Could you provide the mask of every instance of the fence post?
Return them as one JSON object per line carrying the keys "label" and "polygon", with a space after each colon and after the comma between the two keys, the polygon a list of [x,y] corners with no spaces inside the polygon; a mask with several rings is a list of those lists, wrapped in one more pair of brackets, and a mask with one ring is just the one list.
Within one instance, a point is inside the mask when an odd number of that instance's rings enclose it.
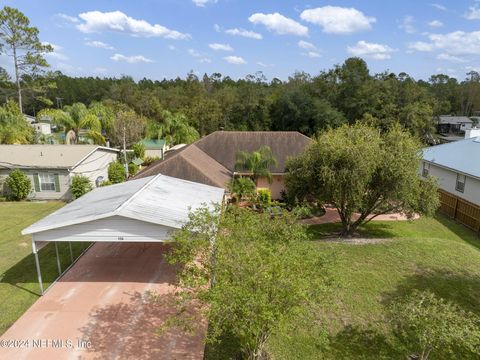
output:
{"label": "fence post", "polygon": [[458,204],[458,197],[455,197],[455,204],[454,208],[453,219],[457,220],[456,219]]}

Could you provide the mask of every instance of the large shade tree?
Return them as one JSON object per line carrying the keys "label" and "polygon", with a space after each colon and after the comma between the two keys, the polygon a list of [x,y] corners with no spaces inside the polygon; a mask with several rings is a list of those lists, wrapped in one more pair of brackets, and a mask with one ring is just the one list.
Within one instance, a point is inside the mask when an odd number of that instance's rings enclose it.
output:
{"label": "large shade tree", "polygon": [[49,65],[43,55],[48,52],[54,51],[51,45],[42,43],[39,39],[39,30],[35,27],[30,26],[30,21],[24,14],[17,9],[6,6],[0,12],[0,53],[12,57],[15,73],[15,80],[17,89],[20,111],[23,112],[22,91],[22,75],[36,75]]}
{"label": "large shade tree", "polygon": [[309,145],[305,152],[287,163],[288,173],[286,177],[286,184],[289,197],[295,197],[300,200],[309,198],[327,204],[333,205],[337,210],[343,226],[342,235],[351,236],[359,226],[366,223],[381,214],[392,212],[402,212],[411,218],[415,213],[429,215],[435,211],[439,203],[436,186],[432,178],[421,179],[418,174],[421,158],[420,144],[410,133],[397,125],[382,134],[378,129],[358,123],[351,126],[345,126],[325,132]]}

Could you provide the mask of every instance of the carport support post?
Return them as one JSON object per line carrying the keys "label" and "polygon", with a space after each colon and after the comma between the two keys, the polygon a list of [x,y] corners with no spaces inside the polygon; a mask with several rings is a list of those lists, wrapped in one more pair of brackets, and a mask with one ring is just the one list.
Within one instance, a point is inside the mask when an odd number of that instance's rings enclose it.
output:
{"label": "carport support post", "polygon": [[71,242],[69,242],[69,246],[71,261],[72,264],[73,262],[73,254],[72,249]]}
{"label": "carport support post", "polygon": [[35,259],[37,272],[38,279],[41,295],[43,295],[44,294],[43,283],[41,275],[41,271],[38,253],[36,246],[36,244],[34,240],[32,240],[32,247]]}
{"label": "carport support post", "polygon": [[59,255],[58,246],[56,241],[54,242],[55,244],[56,257],[58,269],[59,275],[60,276],[62,275],[61,268],[60,260]]}

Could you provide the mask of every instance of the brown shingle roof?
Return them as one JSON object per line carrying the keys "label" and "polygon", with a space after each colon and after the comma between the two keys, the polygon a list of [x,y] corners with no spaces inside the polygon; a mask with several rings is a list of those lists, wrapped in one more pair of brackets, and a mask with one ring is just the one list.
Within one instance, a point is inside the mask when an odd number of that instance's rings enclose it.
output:
{"label": "brown shingle roof", "polygon": [[287,158],[300,154],[312,140],[298,132],[263,132],[217,131],[205,137],[186,147],[167,155],[166,159],[158,161],[140,172],[135,178],[139,178],[160,173],[171,176],[215,186],[224,186],[233,176],[236,154],[239,151],[253,152],[258,150],[261,146],[266,145],[270,147],[278,162],[278,166],[269,170],[275,173],[284,173]]}

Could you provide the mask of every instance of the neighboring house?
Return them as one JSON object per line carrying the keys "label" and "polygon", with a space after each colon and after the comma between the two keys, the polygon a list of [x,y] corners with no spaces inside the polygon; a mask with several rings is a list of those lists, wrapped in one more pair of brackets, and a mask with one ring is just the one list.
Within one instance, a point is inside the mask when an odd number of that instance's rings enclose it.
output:
{"label": "neighboring house", "polygon": [[12,169],[20,169],[30,178],[32,185],[32,192],[29,197],[35,199],[58,199],[67,200],[71,198],[70,189],[71,177],[75,175],[83,175],[88,177],[95,187],[98,178],[108,179],[108,165],[117,159],[118,150],[94,145],[0,145],[0,192],[5,194],[7,190],[4,181]]}
{"label": "neighboring house", "polygon": [[473,125],[473,121],[469,118],[465,116],[440,115],[437,119],[437,131],[440,135],[440,139],[447,142],[461,140],[465,131],[471,129]]}
{"label": "neighboring house", "polygon": [[[480,162],[477,157],[480,152],[480,136],[477,136],[454,142],[433,146],[423,150],[423,161],[421,166],[420,173],[425,177],[430,175],[436,178],[440,189],[454,196],[465,200],[476,205],[480,205]],[[480,131],[474,132],[472,130],[471,135],[477,135]]]}
{"label": "neighboring house", "polygon": [[156,140],[149,139],[145,139],[140,142],[145,146],[145,156],[152,157],[157,157],[163,160],[166,150],[167,152],[168,148],[166,144],[166,141],[162,139],[154,139]]}
{"label": "neighboring house", "polygon": [[50,123],[46,123],[41,122],[32,124],[32,125],[36,133],[44,135],[48,135],[52,134],[51,128],[51,124]]}
{"label": "neighboring house", "polygon": [[270,147],[274,156],[278,160],[278,165],[270,170],[274,179],[270,185],[266,178],[260,178],[257,182],[257,188],[270,188],[273,199],[280,199],[282,192],[285,188],[284,179],[286,162],[289,157],[299,155],[312,140],[298,132],[263,132],[217,131],[191,144],[174,151],[170,151],[165,154],[165,159],[156,162],[140,172],[135,178],[140,178],[158,174],[162,174],[208,185],[226,188],[227,183],[237,174],[235,168],[236,154],[240,151],[252,152],[258,150],[261,146],[265,145]]}

